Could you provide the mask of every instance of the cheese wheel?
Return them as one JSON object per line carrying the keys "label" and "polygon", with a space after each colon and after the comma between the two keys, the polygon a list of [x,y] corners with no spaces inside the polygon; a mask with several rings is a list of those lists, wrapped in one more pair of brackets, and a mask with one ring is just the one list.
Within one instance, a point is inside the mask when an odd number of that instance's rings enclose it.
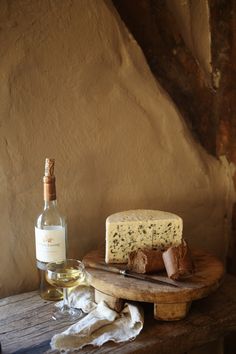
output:
{"label": "cheese wheel", "polygon": [[145,248],[150,249],[165,249],[171,246],[176,246],[182,243],[183,221],[178,215],[172,213],[156,210],[145,210],[139,209],[120,212],[109,216],[106,220],[106,240],[105,259],[106,263],[126,263],[130,252]]}

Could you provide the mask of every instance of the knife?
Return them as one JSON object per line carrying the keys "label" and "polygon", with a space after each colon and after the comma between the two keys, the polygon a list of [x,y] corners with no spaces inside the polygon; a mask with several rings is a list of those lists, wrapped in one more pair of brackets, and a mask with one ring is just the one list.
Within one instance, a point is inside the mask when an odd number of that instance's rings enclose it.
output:
{"label": "knife", "polygon": [[167,285],[178,288],[182,288],[186,287],[184,285],[177,282],[168,278],[164,278],[160,276],[155,276],[155,279],[154,277],[138,273],[136,273],[126,269],[121,269],[117,267],[112,266],[108,266],[104,264],[96,262],[88,261],[84,261],[84,264],[86,268],[91,268],[95,269],[109,272],[123,275],[124,276],[133,278],[141,280],[147,281],[161,285]]}

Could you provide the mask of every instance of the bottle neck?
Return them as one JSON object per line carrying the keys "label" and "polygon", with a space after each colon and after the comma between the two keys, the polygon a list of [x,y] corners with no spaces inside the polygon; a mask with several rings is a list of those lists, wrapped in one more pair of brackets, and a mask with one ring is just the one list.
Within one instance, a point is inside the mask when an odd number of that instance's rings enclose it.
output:
{"label": "bottle neck", "polygon": [[44,176],[43,180],[44,184],[44,201],[48,203],[53,202],[55,203],[56,199],[56,190],[55,177],[53,176]]}
{"label": "bottle neck", "polygon": [[56,199],[54,200],[44,200],[44,210],[47,209],[52,208],[56,208],[57,206],[57,201]]}

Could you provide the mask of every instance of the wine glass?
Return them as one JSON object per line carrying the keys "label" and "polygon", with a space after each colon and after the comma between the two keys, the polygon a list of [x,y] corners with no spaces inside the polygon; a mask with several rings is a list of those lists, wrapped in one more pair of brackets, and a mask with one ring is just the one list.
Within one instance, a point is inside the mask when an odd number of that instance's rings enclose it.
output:
{"label": "wine glass", "polygon": [[54,286],[63,288],[63,303],[61,307],[57,308],[53,313],[52,318],[56,320],[59,319],[72,320],[80,318],[83,314],[83,311],[81,309],[70,307],[68,299],[68,289],[85,283],[86,279],[86,275],[85,268],[82,262],[78,260],[74,259],[67,259],[62,262],[58,263],[52,262],[47,264],[46,273],[46,278],[49,283]]}

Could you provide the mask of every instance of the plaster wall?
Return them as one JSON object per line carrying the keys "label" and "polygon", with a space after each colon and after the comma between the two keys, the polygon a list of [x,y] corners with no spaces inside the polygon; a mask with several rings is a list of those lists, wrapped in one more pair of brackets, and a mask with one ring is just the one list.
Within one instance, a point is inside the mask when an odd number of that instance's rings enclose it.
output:
{"label": "plaster wall", "polygon": [[42,177],[45,157],[55,157],[56,163],[58,202],[68,221],[69,256],[80,258],[87,252],[103,243],[105,238],[105,218],[113,212],[137,208],[166,210],[179,214],[184,219],[184,235],[191,245],[210,250],[224,259],[227,251],[229,234],[228,228],[234,196],[230,166],[210,156],[194,141],[176,107],[151,74],[141,50],[120,19],[110,2],[89,0],[69,1],[20,0],[11,2],[2,0],[0,4],[0,45],[2,52],[0,59],[0,131],[1,135],[0,162],[0,213],[1,229],[0,233],[1,255],[0,290],[1,296],[36,288],[39,284],[35,264],[34,221],[42,206]]}

